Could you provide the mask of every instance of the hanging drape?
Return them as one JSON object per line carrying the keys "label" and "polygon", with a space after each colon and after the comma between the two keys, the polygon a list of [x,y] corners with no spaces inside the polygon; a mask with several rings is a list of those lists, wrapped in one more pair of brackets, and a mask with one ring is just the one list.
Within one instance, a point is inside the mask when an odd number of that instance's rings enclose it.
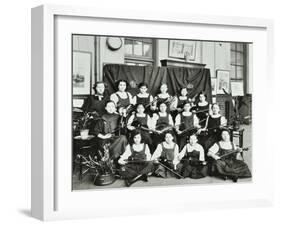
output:
{"label": "hanging drape", "polygon": [[167,83],[168,87],[168,92],[172,95],[176,95],[181,87],[186,87],[188,84],[190,88],[190,95],[193,96],[199,92],[203,91],[207,94],[207,98],[210,103],[212,102],[211,89],[211,85],[210,70],[206,68],[195,68],[173,67],[164,67],[142,66],[135,66],[116,64],[106,64],[103,69],[103,79],[108,85],[108,89],[110,93],[116,91],[115,82],[121,79],[127,80],[129,82],[133,80],[138,84],[141,82],[146,82],[149,87],[149,92],[153,95],[157,94],[162,83]]}

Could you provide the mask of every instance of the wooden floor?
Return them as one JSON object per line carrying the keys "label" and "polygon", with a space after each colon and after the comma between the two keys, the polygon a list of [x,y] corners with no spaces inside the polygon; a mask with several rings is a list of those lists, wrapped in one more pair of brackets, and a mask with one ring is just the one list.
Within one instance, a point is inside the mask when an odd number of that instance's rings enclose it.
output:
{"label": "wooden floor", "polygon": [[[156,186],[179,185],[190,185],[203,184],[234,183],[230,180],[224,181],[218,178],[214,177],[210,177],[208,176],[204,178],[200,179],[195,179],[187,178],[183,179],[169,178],[160,178],[152,176],[148,178],[149,182],[138,181],[131,186],[132,187]],[[73,190],[96,189],[118,188],[125,187],[124,181],[119,179],[114,182],[113,184],[105,186],[97,186],[92,183],[93,178],[90,176],[85,176],[81,181],[78,179],[79,173],[75,170],[73,177]],[[244,152],[244,158],[251,171],[252,168],[252,151],[251,146],[252,139],[251,130],[251,126],[244,125],[242,126],[245,130],[244,135],[244,147],[250,147],[249,151]],[[237,183],[251,182],[251,177],[246,179],[239,179]]]}

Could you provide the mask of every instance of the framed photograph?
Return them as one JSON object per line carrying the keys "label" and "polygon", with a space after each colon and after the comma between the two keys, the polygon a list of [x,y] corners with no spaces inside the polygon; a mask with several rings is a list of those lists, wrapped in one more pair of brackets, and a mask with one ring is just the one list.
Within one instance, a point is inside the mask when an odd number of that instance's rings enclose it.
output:
{"label": "framed photograph", "polygon": [[231,81],[231,92],[232,96],[244,96],[244,91],[243,82],[239,81]]}
{"label": "framed photograph", "polygon": [[217,94],[223,94],[228,93],[229,95],[230,91],[230,71],[226,70],[217,70]]}
{"label": "framed photograph", "polygon": [[81,51],[73,51],[73,71],[72,75],[73,83],[73,94],[76,95],[89,95],[91,90],[90,82],[91,83],[92,54],[91,52]]}
{"label": "framed photograph", "polygon": [[213,95],[213,96],[217,94],[217,79],[215,78],[211,78],[212,95]]}
{"label": "framed photograph", "polygon": [[185,59],[193,61],[195,60],[196,50],[196,41],[192,41],[176,40],[169,40],[169,50],[168,48],[169,53],[169,57],[174,58],[178,58]]}
{"label": "framed photograph", "polygon": [[[273,26],[270,20],[244,18],[184,15],[167,13],[159,14],[144,12],[122,12],[114,10],[104,10],[75,7],[44,5],[32,9],[32,162],[31,209],[32,216],[42,220],[50,220],[115,216],[155,213],[180,212],[197,209],[232,208],[239,208],[271,205],[273,201],[273,178],[268,176],[268,172],[273,172],[273,144],[264,133],[269,133],[272,128],[262,122],[271,120],[264,109],[271,109],[274,78],[273,68],[267,60],[273,58]],[[207,98],[212,98],[212,88],[211,79],[217,72],[217,91],[222,90],[230,91],[229,74],[230,52],[233,45],[245,47],[249,61],[245,66],[247,70],[247,93],[253,94],[252,111],[256,114],[251,125],[243,125],[235,132],[219,138],[231,143],[230,136],[235,136],[235,140],[244,140],[242,145],[238,142],[233,146],[233,151],[244,150],[244,160],[235,163],[247,171],[247,179],[240,175],[224,175],[222,167],[214,177],[199,170],[194,177],[188,170],[180,171],[179,162],[186,166],[194,159],[203,169],[209,162],[202,159],[211,150],[202,146],[199,151],[199,161],[197,153],[190,154],[176,142],[172,144],[174,127],[166,125],[161,141],[151,152],[140,133],[130,133],[129,129],[130,125],[122,123],[126,113],[130,110],[129,105],[133,105],[133,93],[140,82],[145,82],[152,91],[152,96],[157,95],[162,81],[167,85],[161,90],[169,90],[170,100],[178,94],[183,84],[192,88],[190,95],[194,96],[202,90],[208,94]],[[198,59],[206,66],[190,68],[183,62],[182,66],[156,67],[153,63],[172,56],[179,57],[189,51],[196,51],[192,47],[188,48],[183,44],[182,53],[177,45],[173,45],[167,40],[179,40],[184,43],[193,40],[199,43],[201,55]],[[94,85],[96,92],[92,95],[85,95],[85,101],[75,101],[83,91],[81,85],[90,74],[90,80],[87,89]],[[107,47],[106,41],[108,36],[121,38],[123,46],[113,51]],[[156,128],[159,118],[168,115],[157,112],[152,121],[156,127],[148,131],[154,133],[163,132]],[[94,59],[90,65],[93,71],[89,74],[89,64],[90,54],[73,55],[77,51],[90,52]],[[191,135],[184,137],[184,146],[198,141]],[[134,56],[134,63],[127,58],[125,53],[126,49],[139,55]],[[214,143],[210,155],[218,153],[222,158],[220,147]],[[73,79],[74,66],[75,74],[79,74],[74,84]],[[123,175],[131,169],[134,174],[129,176]],[[155,39],[158,43],[158,49],[153,46]],[[98,109],[103,104],[99,101],[104,101],[105,107]],[[161,170],[153,170],[161,164]],[[162,169],[165,173],[162,178],[160,173]],[[197,177],[203,173],[203,178],[191,178]],[[173,154],[161,155],[169,151]],[[142,124],[136,126],[143,130]],[[230,131],[232,125],[227,125]],[[167,105],[168,101],[161,105]]]}

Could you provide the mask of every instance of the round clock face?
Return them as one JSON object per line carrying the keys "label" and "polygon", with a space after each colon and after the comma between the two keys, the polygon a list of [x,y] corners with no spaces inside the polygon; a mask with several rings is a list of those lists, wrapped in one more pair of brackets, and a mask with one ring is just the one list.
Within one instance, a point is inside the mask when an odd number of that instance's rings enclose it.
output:
{"label": "round clock face", "polygon": [[113,50],[117,50],[121,48],[122,44],[122,39],[118,37],[108,37],[107,40],[107,45],[109,49]]}

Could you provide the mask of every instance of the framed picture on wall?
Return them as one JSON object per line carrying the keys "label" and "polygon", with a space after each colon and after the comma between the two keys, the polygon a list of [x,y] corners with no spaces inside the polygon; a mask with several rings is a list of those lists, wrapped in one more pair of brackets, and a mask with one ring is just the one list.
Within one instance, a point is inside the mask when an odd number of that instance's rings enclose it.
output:
{"label": "framed picture on wall", "polygon": [[217,94],[221,94],[230,93],[230,71],[226,70],[217,70]]}
{"label": "framed picture on wall", "polygon": [[73,59],[72,57],[73,63],[72,75],[73,91],[73,95],[89,95],[91,90],[91,82],[92,54],[91,52],[83,51],[73,51]]}
{"label": "framed picture on wall", "polygon": [[168,56],[172,58],[179,58],[188,60],[193,61],[195,60],[196,50],[196,41],[192,41],[176,40],[169,40],[169,46],[168,50],[169,52]]}
{"label": "framed picture on wall", "polygon": [[[196,43],[188,40],[195,40],[208,42],[206,46],[210,47],[209,42],[242,42],[250,46],[255,42],[255,50],[251,56],[255,75],[253,81],[256,88],[253,96],[260,102],[272,106],[272,92],[273,74],[268,59],[273,58],[272,39],[272,24],[267,20],[260,20],[245,18],[219,17],[161,14],[155,20],[155,13],[143,12],[124,12],[92,9],[80,7],[76,8],[66,6],[44,5],[32,9],[32,151],[32,186],[31,215],[42,220],[122,216],[126,215],[180,212],[197,209],[212,210],[216,208],[242,208],[268,205],[274,201],[272,193],[273,177],[268,177],[268,171],[273,172],[273,145],[264,134],[272,130],[271,126],[260,122],[270,119],[270,114],[264,114],[264,109],[271,109],[262,105],[254,105],[255,116],[252,124],[247,126],[247,137],[244,141],[255,147],[255,152],[244,153],[245,160],[253,174],[255,179],[233,177],[231,183],[213,175],[195,179],[189,177],[192,173],[187,171],[187,176],[183,178],[175,165],[164,165],[159,171],[164,171],[164,177],[173,174],[172,178],[163,178],[154,174],[137,175],[128,181],[115,172],[128,164],[140,163],[151,170],[151,164],[160,165],[158,161],[153,160],[146,144],[141,142],[141,133],[133,135],[135,146],[131,146],[125,139],[127,134],[122,133],[124,121],[117,123],[118,119],[124,119],[123,111],[117,112],[115,102],[105,100],[103,95],[96,95],[104,92],[105,80],[96,88],[97,92],[93,97],[93,106],[100,106],[98,101],[105,101],[106,111],[101,117],[93,111],[84,112],[78,122],[82,129],[88,122],[97,124],[95,133],[75,135],[72,115],[73,95],[90,94],[91,66],[91,56],[102,65],[109,57],[105,54],[107,36],[118,37],[140,37],[162,39],[167,47],[159,48],[160,53],[167,57],[184,58],[185,53],[191,54],[190,60],[195,58]],[[77,35],[98,35],[103,38],[99,43],[100,56],[81,51],[72,53],[72,36]],[[213,80],[212,90],[219,92],[230,92],[230,72],[223,70],[217,70],[217,81]],[[168,77],[175,72],[183,76],[182,67],[158,68]],[[100,75],[100,77],[119,72],[123,75],[124,70],[118,70],[115,63]],[[135,153],[136,157],[126,159],[126,153],[130,153],[136,145],[141,145],[141,154]],[[174,155],[176,145],[172,143],[172,134],[166,131],[165,139],[171,146]],[[164,148],[171,149],[159,144],[152,153],[160,156]],[[198,79],[198,68],[184,68]],[[205,58],[214,57],[214,48],[208,48]],[[128,85],[123,81],[119,81],[120,86],[128,99],[128,95],[123,89]],[[90,157],[82,153],[89,151],[96,153],[96,158]],[[119,58],[119,50],[106,52]],[[174,76],[166,83],[176,83],[179,77]],[[119,147],[123,147],[116,152],[118,158],[112,155],[113,151]],[[204,162],[199,159],[200,163],[199,167],[206,169]],[[249,164],[254,153],[255,164]],[[221,59],[230,54],[221,52]],[[156,81],[149,80],[148,86],[152,86]],[[136,46],[145,50],[145,44]],[[267,154],[264,162],[264,150],[265,146]],[[109,141],[112,149],[103,140]],[[78,177],[88,172],[83,179]],[[103,145],[102,149],[96,149],[98,145]],[[116,83],[113,78],[107,82]],[[73,154],[74,146],[78,155]],[[209,78],[207,89],[211,87]],[[112,163],[119,167],[113,169]],[[81,101],[77,101],[76,105],[81,105]],[[202,170],[196,171],[201,176]],[[92,189],[86,192],[81,189]],[[198,166],[196,158],[194,166]],[[242,179],[246,183],[239,183]],[[256,92],[261,89],[265,92]],[[116,130],[111,128],[119,126]],[[165,132],[164,127],[160,132]],[[267,73],[268,79],[264,78]]]}

